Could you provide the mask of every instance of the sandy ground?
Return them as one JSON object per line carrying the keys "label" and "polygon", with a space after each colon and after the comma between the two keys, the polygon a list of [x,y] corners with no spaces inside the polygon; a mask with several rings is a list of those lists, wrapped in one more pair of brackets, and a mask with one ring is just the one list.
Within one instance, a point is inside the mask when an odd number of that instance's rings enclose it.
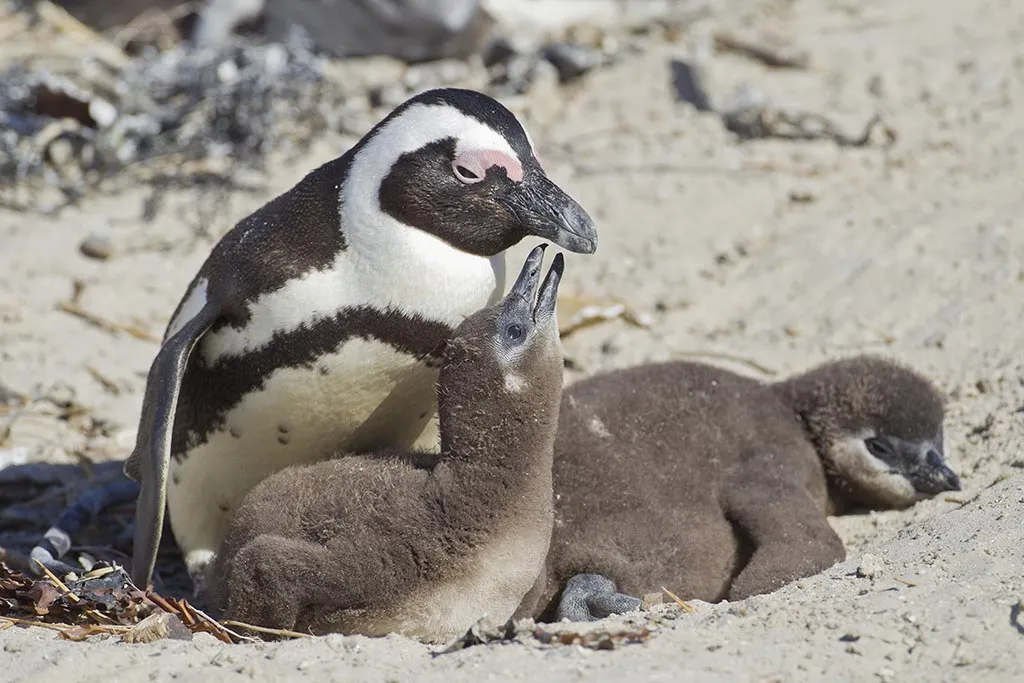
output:
{"label": "sandy ground", "polygon": [[[601,245],[596,256],[569,258],[563,294],[606,300],[617,297],[653,317],[650,330],[615,321],[569,336],[565,348],[577,363],[568,380],[604,369],[688,354],[730,354],[787,374],[836,355],[870,350],[900,358],[932,376],[948,394],[947,449],[966,491],[919,504],[911,510],[834,519],[849,548],[849,562],[772,594],[736,604],[699,605],[694,615],[663,608],[645,618],[656,631],[647,641],[608,652],[533,643],[480,646],[435,658],[431,649],[408,640],[332,637],[275,644],[227,647],[206,637],[136,646],[110,642],[69,643],[40,628],[0,632],[0,680],[282,680],[611,680],[620,678],[768,681],[1007,681],[1024,679],[1024,228],[1019,166],[1024,158],[1024,5],[1008,0],[962,3],[915,0],[761,2],[720,2],[710,25],[751,26],[790,37],[813,55],[810,70],[775,72],[739,56],[719,54],[710,63],[709,88],[717,100],[747,82],[782,105],[833,115],[853,129],[879,110],[899,136],[891,148],[842,149],[828,142],[735,142],[714,114],[699,114],[672,99],[668,60],[689,55],[695,41],[660,42],[563,90],[540,89],[508,103],[524,115],[551,175],[574,193],[600,223]],[[79,303],[90,312],[158,334],[215,235],[353,141],[327,135],[307,159],[276,167],[265,192],[230,197],[229,220],[202,224],[193,197],[175,197],[152,223],[140,221],[144,192],[93,198],[53,219],[0,211],[0,382],[23,393],[66,384],[94,414],[124,429],[88,439],[50,415],[27,415],[11,429],[12,456],[72,463],[81,451],[94,458],[123,458],[131,447],[146,371],[157,346],[151,341],[101,330],[55,308],[71,296],[75,278],[87,283]],[[89,234],[110,237],[117,253],[105,263],[82,257],[77,246]],[[855,576],[861,566],[879,565],[873,578]],[[758,373],[743,363],[718,360],[739,371]]]}

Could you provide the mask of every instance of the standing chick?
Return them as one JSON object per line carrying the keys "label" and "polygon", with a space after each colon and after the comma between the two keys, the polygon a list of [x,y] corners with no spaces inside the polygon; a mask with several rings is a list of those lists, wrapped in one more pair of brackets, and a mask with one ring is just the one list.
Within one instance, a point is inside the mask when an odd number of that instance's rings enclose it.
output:
{"label": "standing chick", "polygon": [[468,317],[445,348],[438,389],[441,454],[386,450],[285,469],[256,486],[245,498],[217,556],[209,579],[215,600],[229,617],[264,626],[314,632],[376,635],[397,632],[429,641],[444,640],[464,631],[485,614],[501,620],[510,618],[542,569],[549,544],[552,521],[551,468],[562,382],[562,354],[555,318],[556,293],[563,266],[561,254],[557,255],[534,303],[543,252],[541,246],[532,250],[514,287],[502,302]]}
{"label": "standing chick", "polygon": [[789,380],[767,385],[709,365],[680,362],[635,367],[580,381],[564,392],[554,468],[556,520],[546,574],[536,588],[541,597],[535,611],[544,619],[590,620],[639,607],[638,596],[665,587],[684,598],[712,601],[738,599],[771,591],[795,579],[815,574],[843,559],[846,550],[825,516],[855,506],[903,508],[926,496],[960,488],[959,479],[943,461],[943,401],[929,381],[890,361],[863,356],[825,364]]}

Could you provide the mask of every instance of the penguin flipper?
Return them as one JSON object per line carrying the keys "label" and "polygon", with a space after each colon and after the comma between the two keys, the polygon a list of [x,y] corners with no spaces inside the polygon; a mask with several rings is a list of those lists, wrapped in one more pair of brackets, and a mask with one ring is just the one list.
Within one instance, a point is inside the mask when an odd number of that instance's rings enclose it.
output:
{"label": "penguin flipper", "polygon": [[137,586],[145,588],[151,580],[161,536],[165,512],[168,471],[171,455],[171,443],[177,402],[189,359],[198,342],[222,312],[220,302],[210,299],[199,312],[163,343],[154,360],[149,371],[135,448],[125,464],[124,473],[141,485],[136,506],[132,577]]}
{"label": "penguin flipper", "polygon": [[829,523],[818,502],[807,489],[802,472],[799,468],[780,468],[770,454],[748,456],[746,470],[723,483],[725,513],[730,522],[741,530],[752,546],[752,554],[733,580],[726,598],[731,601],[743,600],[750,596],[771,592],[792,581],[819,573],[844,559],[846,554],[844,544]]}

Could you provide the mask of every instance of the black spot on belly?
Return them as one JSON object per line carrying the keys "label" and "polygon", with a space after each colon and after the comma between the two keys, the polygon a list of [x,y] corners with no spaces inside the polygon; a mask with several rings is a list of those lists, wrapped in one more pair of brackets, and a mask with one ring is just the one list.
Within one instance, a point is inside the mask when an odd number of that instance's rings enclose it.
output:
{"label": "black spot on belly", "polygon": [[241,432],[237,429],[233,427],[229,429],[229,433],[233,438],[237,439],[241,437]]}
{"label": "black spot on belly", "polygon": [[[346,308],[331,316],[293,330],[276,333],[269,343],[249,353],[222,358],[212,364],[206,364],[200,355],[190,363],[182,384],[172,439],[172,452],[178,461],[186,452],[206,442],[214,431],[225,429],[225,417],[248,394],[265,388],[265,381],[274,370],[281,368],[300,368],[312,373],[330,371],[321,360],[324,355],[332,353],[350,339],[376,340],[410,356],[433,369],[440,365],[444,346],[455,331],[450,325],[393,310],[379,310],[369,306]],[[240,432],[229,429],[233,437],[240,438]]]}
{"label": "black spot on belly", "polygon": [[427,417],[427,413],[426,412],[419,414],[419,419],[423,419]]}
{"label": "black spot on belly", "polygon": [[327,366],[320,366],[319,369],[320,374],[325,376],[329,374],[330,370]]}
{"label": "black spot on belly", "polygon": [[179,485],[180,481],[180,476],[176,473],[175,473],[171,475],[172,482],[175,486]]}
{"label": "black spot on belly", "polygon": [[228,512],[230,507],[226,504],[222,503],[218,503],[218,507],[220,511],[224,512]]}
{"label": "black spot on belly", "polygon": [[277,440],[280,444],[284,445],[288,445],[290,441],[289,438],[283,435],[278,435]]}
{"label": "black spot on belly", "polygon": [[277,429],[280,434],[288,434],[290,430],[289,429],[286,425],[279,425],[278,424]]}

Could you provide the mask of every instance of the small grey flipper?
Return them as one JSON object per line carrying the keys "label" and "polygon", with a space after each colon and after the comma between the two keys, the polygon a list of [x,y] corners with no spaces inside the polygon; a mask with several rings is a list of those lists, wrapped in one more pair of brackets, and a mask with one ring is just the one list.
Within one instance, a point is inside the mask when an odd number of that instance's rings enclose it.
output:
{"label": "small grey flipper", "polygon": [[221,310],[219,302],[211,300],[172,336],[164,341],[149,371],[135,448],[126,463],[124,471],[127,476],[139,482],[141,486],[136,506],[132,572],[132,579],[138,587],[145,589],[151,580],[161,536],[165,511],[168,472],[171,454],[171,443],[177,402],[188,361],[197,343],[216,320]]}
{"label": "small grey flipper", "polygon": [[562,594],[556,614],[556,620],[566,619],[577,622],[594,621],[615,614],[625,613],[640,608],[641,599],[617,592],[615,582],[598,574],[576,574],[568,580]]}
{"label": "small grey flipper", "polygon": [[725,510],[728,518],[749,541],[753,551],[746,563],[733,579],[727,597],[731,601],[743,600],[750,596],[772,592],[792,581],[816,574],[843,560],[845,556],[844,544],[830,524],[819,503],[806,488],[805,477],[796,469],[779,468],[770,453],[748,456],[741,474],[725,481],[723,485]]}

